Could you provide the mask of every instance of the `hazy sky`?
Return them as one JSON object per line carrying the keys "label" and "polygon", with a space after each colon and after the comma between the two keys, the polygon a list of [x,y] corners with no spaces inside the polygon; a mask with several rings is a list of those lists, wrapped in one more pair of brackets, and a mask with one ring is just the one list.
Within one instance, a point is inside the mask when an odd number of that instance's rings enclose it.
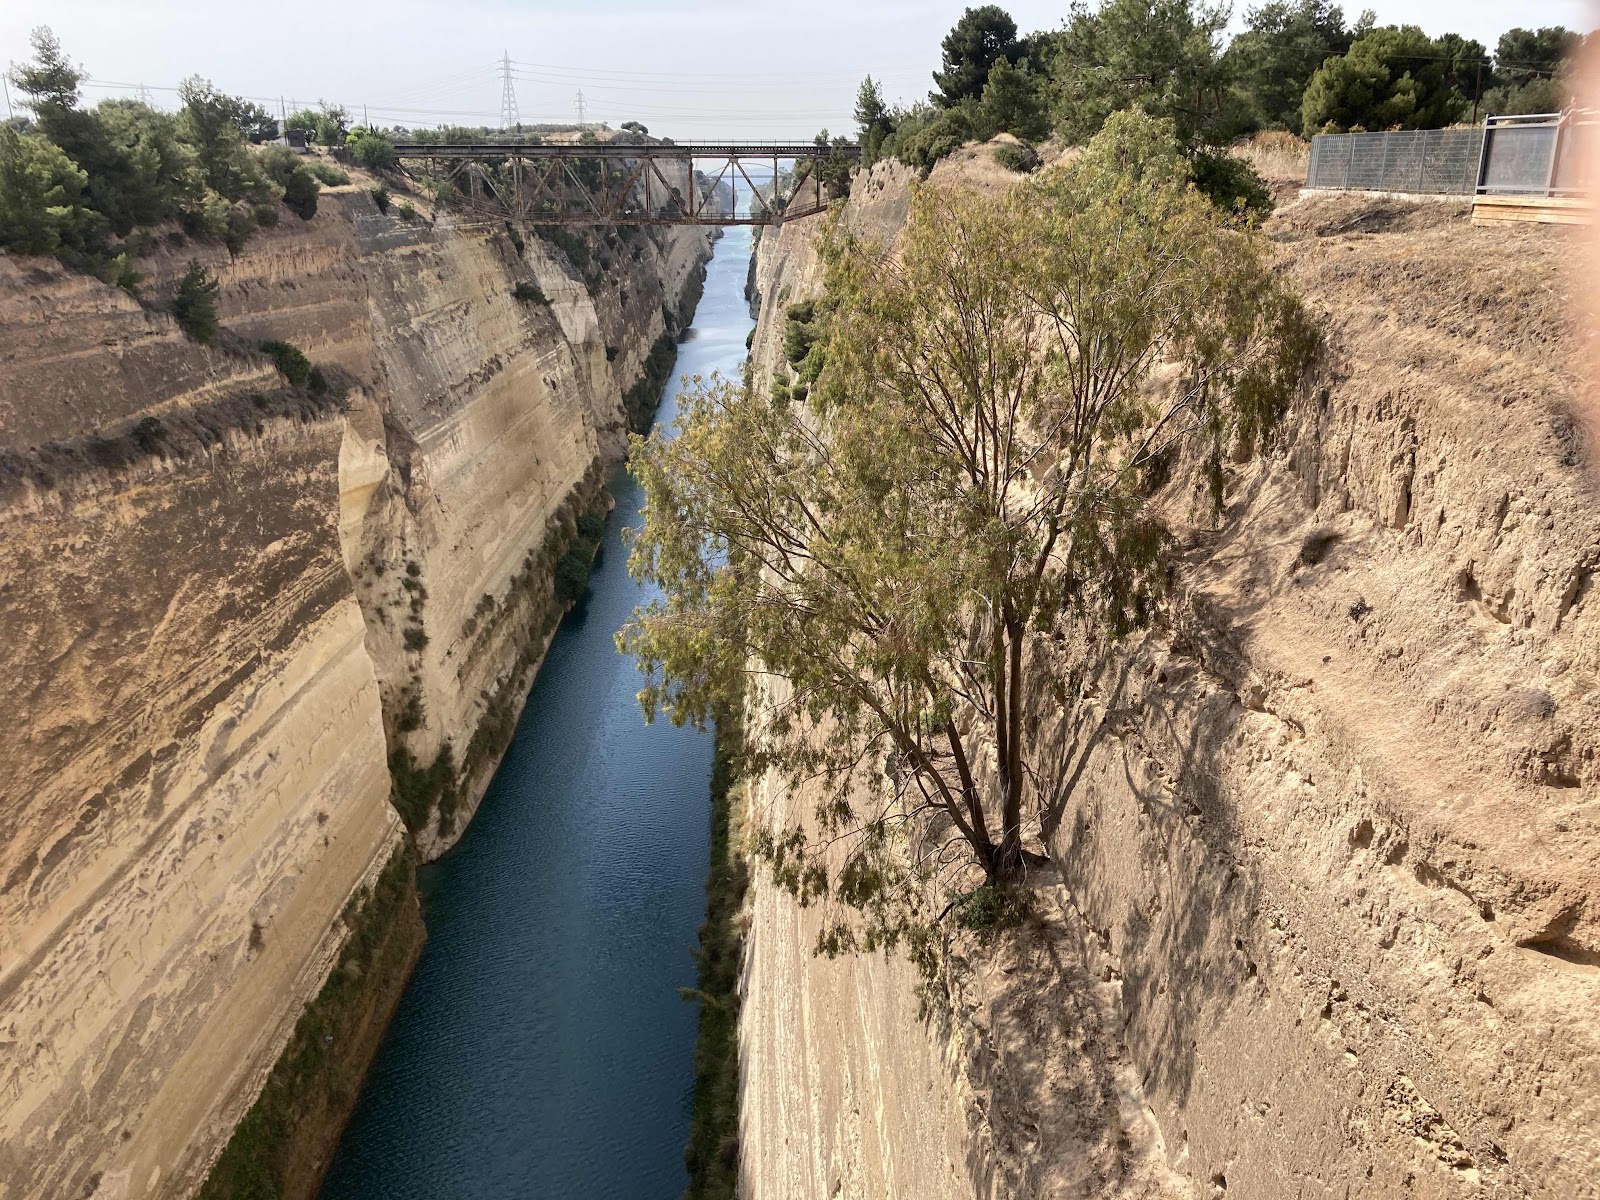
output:
{"label": "hazy sky", "polygon": [[[502,96],[498,59],[506,51],[515,63],[517,101],[524,121],[572,120],[581,88],[590,121],[642,120],[654,132],[682,139],[713,137],[764,138],[808,137],[822,127],[847,132],[856,84],[868,72],[881,80],[890,99],[913,100],[926,94],[942,38],[967,3],[902,0],[715,0],[563,2],[538,0],[388,0],[382,5],[284,0],[264,5],[188,0],[4,0],[0,5],[0,63],[28,58],[27,34],[33,26],[48,23],[95,80],[148,87],[156,103],[172,104],[172,89],[184,75],[200,72],[225,90],[263,100],[337,101],[381,124],[498,124]],[[1492,45],[1505,27],[1558,24],[1587,29],[1598,23],[1590,0],[1384,0],[1375,6],[1380,23],[1416,23],[1432,34],[1454,31]],[[1006,6],[1024,31],[1059,26],[1067,1],[1018,0]],[[126,88],[88,86],[87,97],[134,94]],[[1235,5],[1235,26],[1251,0]]]}

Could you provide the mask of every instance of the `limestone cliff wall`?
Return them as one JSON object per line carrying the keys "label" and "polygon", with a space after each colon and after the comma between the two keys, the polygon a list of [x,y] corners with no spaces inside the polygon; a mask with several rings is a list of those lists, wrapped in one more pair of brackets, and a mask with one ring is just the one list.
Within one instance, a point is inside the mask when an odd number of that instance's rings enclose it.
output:
{"label": "limestone cliff wall", "polygon": [[[1600,519],[1569,413],[1574,315],[1561,230],[1475,231],[1459,211],[1360,201],[1304,202],[1279,214],[1268,231],[1327,334],[1327,359],[1265,460],[1232,469],[1224,518],[1214,522],[1180,478],[1163,497],[1185,542],[1170,626],[1083,676],[1056,675],[1086,703],[1068,723],[1055,687],[1033,699],[1066,800],[1033,815],[1062,882],[1041,892],[1050,919],[996,950],[957,944],[950,1020],[917,1025],[904,968],[877,958],[832,963],[809,958],[815,923],[762,880],[754,889],[744,1016],[743,1164],[750,1196],[879,1195],[887,1178],[927,1195],[1594,1196],[1600,1131],[1600,864],[1593,573],[1600,555]],[[760,380],[780,362],[783,309],[819,286],[812,231],[798,224],[764,240],[754,283],[765,303],[755,343]],[[891,235],[904,217],[903,179],[883,170],[857,187],[845,220]],[[794,819],[806,802],[767,785],[753,809]]]}
{"label": "limestone cliff wall", "polygon": [[[528,679],[530,630],[507,618],[477,643],[463,629],[486,595],[503,608],[514,578],[535,592],[527,557],[624,448],[623,396],[657,340],[686,322],[709,245],[696,230],[616,241],[587,281],[555,246],[379,214],[361,188],[324,192],[318,216],[255,234],[236,252],[164,236],[140,265],[145,295],[161,299],[192,256],[218,276],[222,334],[215,349],[196,345],[156,306],[42,259],[0,258],[0,658],[8,712],[0,740],[0,1196],[185,1196],[198,1185],[341,950],[348,901],[374,882],[404,833],[391,797],[391,753],[408,746],[425,765],[443,744],[470,745],[490,697]],[[463,825],[494,762],[485,753],[474,778],[448,780],[460,798],[450,832],[430,812],[417,830],[420,848],[437,853]],[[328,387],[294,388],[255,347],[264,338],[292,342],[322,370]],[[550,304],[514,300],[518,280],[537,280]]]}

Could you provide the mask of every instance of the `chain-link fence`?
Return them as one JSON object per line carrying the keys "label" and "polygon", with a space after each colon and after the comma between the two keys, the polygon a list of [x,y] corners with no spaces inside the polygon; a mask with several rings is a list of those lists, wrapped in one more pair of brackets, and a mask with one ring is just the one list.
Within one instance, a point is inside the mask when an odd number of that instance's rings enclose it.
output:
{"label": "chain-link fence", "polygon": [[1318,135],[1312,140],[1307,187],[1423,194],[1497,194],[1546,195],[1590,191],[1594,182],[1591,151],[1600,151],[1600,124],[1593,113],[1488,118],[1482,128]]}

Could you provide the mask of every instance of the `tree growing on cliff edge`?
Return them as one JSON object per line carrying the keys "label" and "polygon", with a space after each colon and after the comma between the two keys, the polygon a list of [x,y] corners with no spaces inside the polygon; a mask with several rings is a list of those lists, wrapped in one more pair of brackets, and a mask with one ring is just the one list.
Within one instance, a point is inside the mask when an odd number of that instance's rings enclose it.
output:
{"label": "tree growing on cliff edge", "polygon": [[681,397],[676,439],[635,439],[632,461],[645,493],[645,522],[632,543],[630,569],[663,591],[618,637],[645,673],[644,712],[698,724],[740,701],[754,721],[752,761],[816,801],[810,820],[761,831],[757,845],[800,899],[836,901],[820,950],[905,945],[926,969],[936,957],[929,881],[947,867],[969,864],[1002,886],[1022,872],[1026,800],[1054,797],[1027,708],[1044,660],[1039,640],[1075,645],[1118,638],[1154,619],[1165,576],[1167,533],[1148,499],[1149,468],[1187,439],[1198,443],[1218,482],[1224,449],[1259,444],[1303,374],[1313,339],[1254,236],[1226,231],[1216,210],[1192,189],[1170,124],[1133,112],[1114,115],[1075,164],[1018,186],[1002,201],[954,190],[921,189],[894,254],[833,233],[827,257],[827,300],[814,313],[824,365],[803,404],[782,391],[700,380]]}

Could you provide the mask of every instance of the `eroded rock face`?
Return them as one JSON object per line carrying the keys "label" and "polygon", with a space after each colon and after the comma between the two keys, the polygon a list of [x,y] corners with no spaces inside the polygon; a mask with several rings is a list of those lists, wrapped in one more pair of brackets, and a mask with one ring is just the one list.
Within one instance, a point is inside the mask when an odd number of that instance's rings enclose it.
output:
{"label": "eroded rock face", "polygon": [[[809,962],[815,926],[762,878],[755,887],[742,1029],[747,1058],[742,1151],[751,1196],[872,1195],[874,1180],[915,1177],[929,1194],[1042,1195],[1075,1178],[1066,1194],[1244,1196],[1596,1196],[1600,1130],[1600,805],[1596,802],[1600,632],[1591,595],[1600,553],[1600,519],[1566,402],[1575,387],[1568,234],[1550,229],[1476,230],[1450,209],[1307,200],[1277,216],[1268,231],[1327,335],[1327,359],[1265,459],[1231,468],[1225,514],[1215,521],[1180,478],[1162,497],[1186,545],[1171,626],[1083,677],[1074,721],[1051,694],[1033,698],[1065,794],[1035,816],[1059,875],[1048,943],[960,953],[953,1022],[912,1037],[914,1005],[884,998],[910,972],[880,959]],[[758,381],[781,360],[783,306],[813,294],[820,280],[808,233],[797,224],[764,242],[756,284],[767,305],[755,340]],[[876,234],[898,228],[897,182],[883,169],[855,192],[847,219]],[[1119,1080],[1136,1111],[1031,1092],[1041,1080]],[[805,802],[758,789],[755,811],[794,820]],[[1125,1156],[1107,1155],[1096,1126],[1128,1132]],[[772,1065],[804,1052],[804,1072]]]}
{"label": "eroded rock face", "polygon": [[[622,242],[588,286],[557,251],[534,241],[523,258],[504,234],[451,232],[378,214],[362,190],[325,192],[318,217],[255,234],[239,253],[165,241],[142,265],[147,295],[163,296],[192,255],[219,276],[223,339],[207,350],[122,292],[44,260],[0,258],[0,666],[8,698],[0,754],[0,1196],[182,1196],[198,1185],[341,948],[346,903],[375,879],[403,835],[391,798],[390,752],[404,745],[427,763],[444,744],[470,745],[491,696],[529,678],[528,630],[507,619],[477,641],[462,629],[485,594],[501,603],[553,519],[624,449],[623,395],[659,336],[686,323],[709,243],[694,230]],[[329,391],[295,390],[252,345],[270,337],[295,344],[334,381]],[[461,792],[451,831],[431,812],[418,831],[420,848],[436,852],[460,832],[494,763],[486,753]],[[517,280],[537,279],[549,306],[513,299]],[[422,721],[400,730],[408,686],[417,690]],[[405,628],[422,629],[427,645],[408,650]],[[404,577],[427,591],[412,611]]]}

